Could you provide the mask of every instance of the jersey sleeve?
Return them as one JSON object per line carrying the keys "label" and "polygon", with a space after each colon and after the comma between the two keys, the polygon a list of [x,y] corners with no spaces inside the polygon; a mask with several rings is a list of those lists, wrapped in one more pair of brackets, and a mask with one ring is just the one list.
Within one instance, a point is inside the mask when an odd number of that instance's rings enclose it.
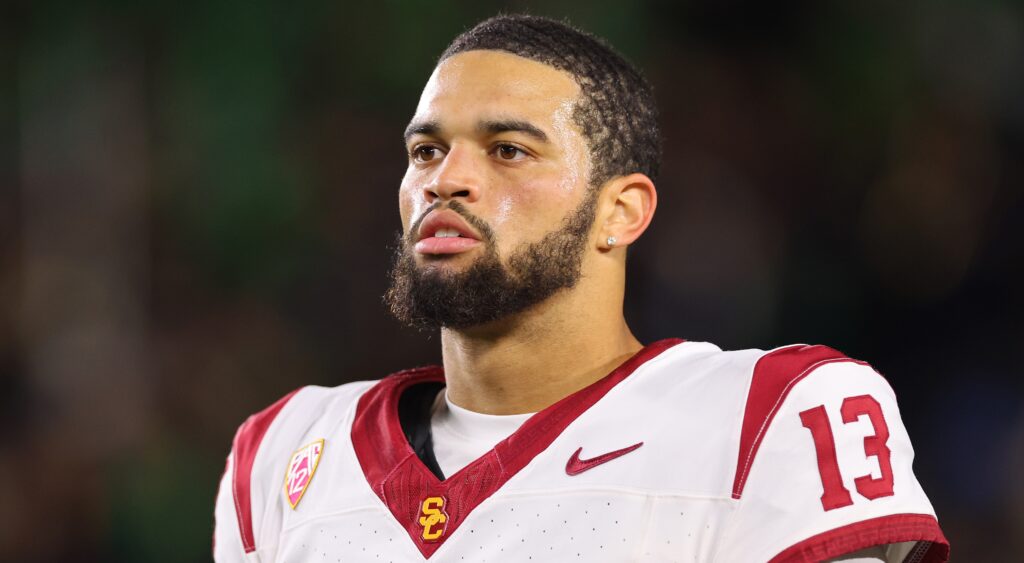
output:
{"label": "jersey sleeve", "polygon": [[262,554],[274,548],[274,542],[268,547],[262,539],[257,537],[261,526],[260,518],[266,514],[264,508],[267,504],[268,490],[275,490],[274,485],[264,482],[265,475],[256,469],[256,459],[266,435],[282,410],[302,388],[286,395],[265,409],[249,417],[238,429],[233,440],[225,471],[220,483],[215,509],[215,526],[213,552],[215,563],[258,563]]}
{"label": "jersey sleeve", "polygon": [[220,482],[215,507],[215,519],[213,545],[213,558],[218,563],[247,563],[246,556],[240,534],[236,507],[232,490],[233,456],[229,455],[226,466],[225,472]]}
{"label": "jersey sleeve", "polygon": [[948,558],[949,546],[939,527],[931,505],[912,471],[913,450],[899,413],[894,392],[884,378],[867,365],[834,353],[812,356],[804,367],[775,374],[755,374],[747,404],[733,496],[738,501],[716,561],[769,561],[773,563],[828,561],[876,546],[883,546],[885,560],[894,563],[944,563]]}

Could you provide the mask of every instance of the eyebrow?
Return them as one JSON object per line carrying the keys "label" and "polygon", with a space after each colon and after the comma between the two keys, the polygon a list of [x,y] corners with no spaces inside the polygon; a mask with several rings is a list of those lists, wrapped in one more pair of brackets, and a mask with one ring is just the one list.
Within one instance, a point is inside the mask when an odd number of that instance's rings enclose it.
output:
{"label": "eyebrow", "polygon": [[479,131],[491,134],[510,132],[517,132],[525,134],[541,142],[548,142],[548,137],[546,133],[539,128],[528,122],[519,120],[499,120],[497,121],[483,121],[478,126]]}
{"label": "eyebrow", "polygon": [[[512,132],[517,132],[525,134],[541,142],[548,142],[548,135],[538,127],[526,121],[518,120],[487,120],[479,123],[477,127],[478,131],[489,134]],[[428,121],[424,122],[413,122],[406,128],[403,137],[406,144],[412,136],[418,135],[437,136],[441,131],[441,125],[436,121]]]}
{"label": "eyebrow", "polygon": [[418,134],[430,136],[436,136],[441,130],[439,123],[435,121],[429,121],[425,122],[414,122],[409,124],[404,133],[403,137],[405,142],[407,143],[411,137]]}

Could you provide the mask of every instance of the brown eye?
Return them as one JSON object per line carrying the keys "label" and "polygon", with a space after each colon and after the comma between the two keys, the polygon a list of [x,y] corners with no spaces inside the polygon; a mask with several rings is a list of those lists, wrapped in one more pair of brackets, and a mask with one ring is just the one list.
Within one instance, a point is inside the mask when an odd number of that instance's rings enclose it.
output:
{"label": "brown eye", "polygon": [[411,153],[412,158],[417,162],[430,162],[441,156],[441,151],[436,147],[428,145],[421,145],[413,149]]}
{"label": "brown eye", "polygon": [[518,160],[525,158],[526,154],[523,150],[515,146],[507,144],[497,145],[496,150],[497,156],[502,159],[511,161]]}

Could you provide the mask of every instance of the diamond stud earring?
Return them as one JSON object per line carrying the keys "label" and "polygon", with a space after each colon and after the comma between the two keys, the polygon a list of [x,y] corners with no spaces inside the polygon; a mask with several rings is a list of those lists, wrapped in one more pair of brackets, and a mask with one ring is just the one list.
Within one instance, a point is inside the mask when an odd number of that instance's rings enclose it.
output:
{"label": "diamond stud earring", "polygon": [[617,241],[617,239],[613,236],[609,236],[606,241],[608,246],[610,247],[614,247]]}

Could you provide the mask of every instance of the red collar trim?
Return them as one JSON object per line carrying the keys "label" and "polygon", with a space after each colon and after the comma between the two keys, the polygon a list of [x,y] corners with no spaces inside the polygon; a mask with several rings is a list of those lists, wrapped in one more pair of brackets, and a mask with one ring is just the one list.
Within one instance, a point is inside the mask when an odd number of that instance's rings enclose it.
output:
{"label": "red collar trim", "polygon": [[[429,558],[477,506],[495,492],[547,447],[570,424],[640,366],[683,340],[665,339],[648,345],[605,377],[539,412],[526,421],[516,432],[461,470],[441,482],[426,468],[407,442],[398,418],[398,400],[404,390],[418,383],[444,381],[443,369],[437,366],[404,371],[384,378],[363,395],[359,401],[351,435],[356,454],[368,483],[406,531],[425,558]],[[425,507],[432,512],[423,512],[425,500],[441,498],[440,507],[444,522],[436,511],[438,503],[435,499]],[[432,540],[423,537],[436,535],[440,529],[440,537]],[[427,524],[421,524],[421,516]]]}

